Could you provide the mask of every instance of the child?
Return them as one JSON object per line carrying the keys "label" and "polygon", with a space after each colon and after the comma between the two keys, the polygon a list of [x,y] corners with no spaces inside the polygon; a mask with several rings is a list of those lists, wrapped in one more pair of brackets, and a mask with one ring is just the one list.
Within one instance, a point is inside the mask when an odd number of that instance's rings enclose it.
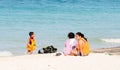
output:
{"label": "child", "polygon": [[36,47],[35,41],[34,38],[34,32],[29,32],[30,39],[29,37],[29,39],[26,47],[27,49],[27,53],[25,54],[32,54]]}
{"label": "child", "polygon": [[76,41],[74,33],[70,32],[68,35],[68,39],[65,43],[65,47],[63,53],[65,56],[68,55],[73,55],[71,53],[74,48],[76,48],[77,44],[77,41]]}

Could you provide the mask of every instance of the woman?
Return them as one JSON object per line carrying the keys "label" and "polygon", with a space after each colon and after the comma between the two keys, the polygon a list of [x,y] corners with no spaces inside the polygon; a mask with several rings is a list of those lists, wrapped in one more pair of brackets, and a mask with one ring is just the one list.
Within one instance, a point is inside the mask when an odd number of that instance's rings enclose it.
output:
{"label": "woman", "polygon": [[87,56],[89,53],[89,45],[86,38],[83,36],[85,35],[79,32],[76,33],[76,38],[78,41],[78,43],[77,48],[76,48],[78,52],[77,55],[83,56]]}

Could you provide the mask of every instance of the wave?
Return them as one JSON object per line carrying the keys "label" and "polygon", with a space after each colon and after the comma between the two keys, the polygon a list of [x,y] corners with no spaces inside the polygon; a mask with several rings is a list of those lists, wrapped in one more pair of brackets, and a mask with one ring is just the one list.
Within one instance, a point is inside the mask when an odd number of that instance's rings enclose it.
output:
{"label": "wave", "polygon": [[13,54],[9,51],[0,51],[0,57],[7,56],[13,56]]}
{"label": "wave", "polygon": [[14,3],[20,4],[18,3],[23,4],[41,4],[39,5],[44,4],[67,4],[65,3],[70,4],[76,4],[80,5],[84,3],[85,3],[85,5],[93,3],[92,4],[98,3],[97,4],[101,3],[105,3],[103,5],[107,3],[108,4],[117,4],[117,6],[120,2],[120,0],[14,0],[12,3],[11,0],[0,0],[1,5],[3,3],[7,4],[5,3],[10,4],[8,3],[16,4]]}
{"label": "wave", "polygon": [[102,41],[110,43],[120,43],[120,39],[114,39],[110,38],[112,39],[101,39]]}

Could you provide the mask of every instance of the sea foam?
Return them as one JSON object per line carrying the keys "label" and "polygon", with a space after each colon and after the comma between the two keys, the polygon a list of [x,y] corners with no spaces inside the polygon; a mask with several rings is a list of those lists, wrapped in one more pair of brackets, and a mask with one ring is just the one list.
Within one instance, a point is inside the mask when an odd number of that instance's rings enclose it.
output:
{"label": "sea foam", "polygon": [[13,56],[13,54],[9,51],[0,51],[0,57],[7,56]]}
{"label": "sea foam", "polygon": [[120,43],[120,39],[115,39],[111,38],[109,39],[101,39],[102,41],[110,43]]}

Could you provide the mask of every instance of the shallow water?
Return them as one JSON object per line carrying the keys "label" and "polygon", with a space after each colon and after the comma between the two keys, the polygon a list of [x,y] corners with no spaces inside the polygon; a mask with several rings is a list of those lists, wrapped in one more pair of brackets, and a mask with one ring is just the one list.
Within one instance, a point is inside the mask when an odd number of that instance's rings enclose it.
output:
{"label": "shallow water", "polygon": [[86,37],[87,37],[92,49],[96,48],[109,47],[119,46],[120,44],[120,31],[119,33],[120,27],[120,19],[119,21],[120,15],[120,1],[118,0],[33,0],[35,1],[29,0],[0,0],[0,34],[1,32],[0,39],[0,50],[1,52],[8,51],[16,55],[23,55],[26,49],[25,48],[28,38],[28,34],[31,30],[35,32],[35,37],[37,46],[37,50],[35,52],[36,54],[38,49],[50,45],[52,45],[56,47],[61,51],[62,51],[64,47],[64,43],[67,38],[67,34],[70,32],[80,32],[84,33]]}

